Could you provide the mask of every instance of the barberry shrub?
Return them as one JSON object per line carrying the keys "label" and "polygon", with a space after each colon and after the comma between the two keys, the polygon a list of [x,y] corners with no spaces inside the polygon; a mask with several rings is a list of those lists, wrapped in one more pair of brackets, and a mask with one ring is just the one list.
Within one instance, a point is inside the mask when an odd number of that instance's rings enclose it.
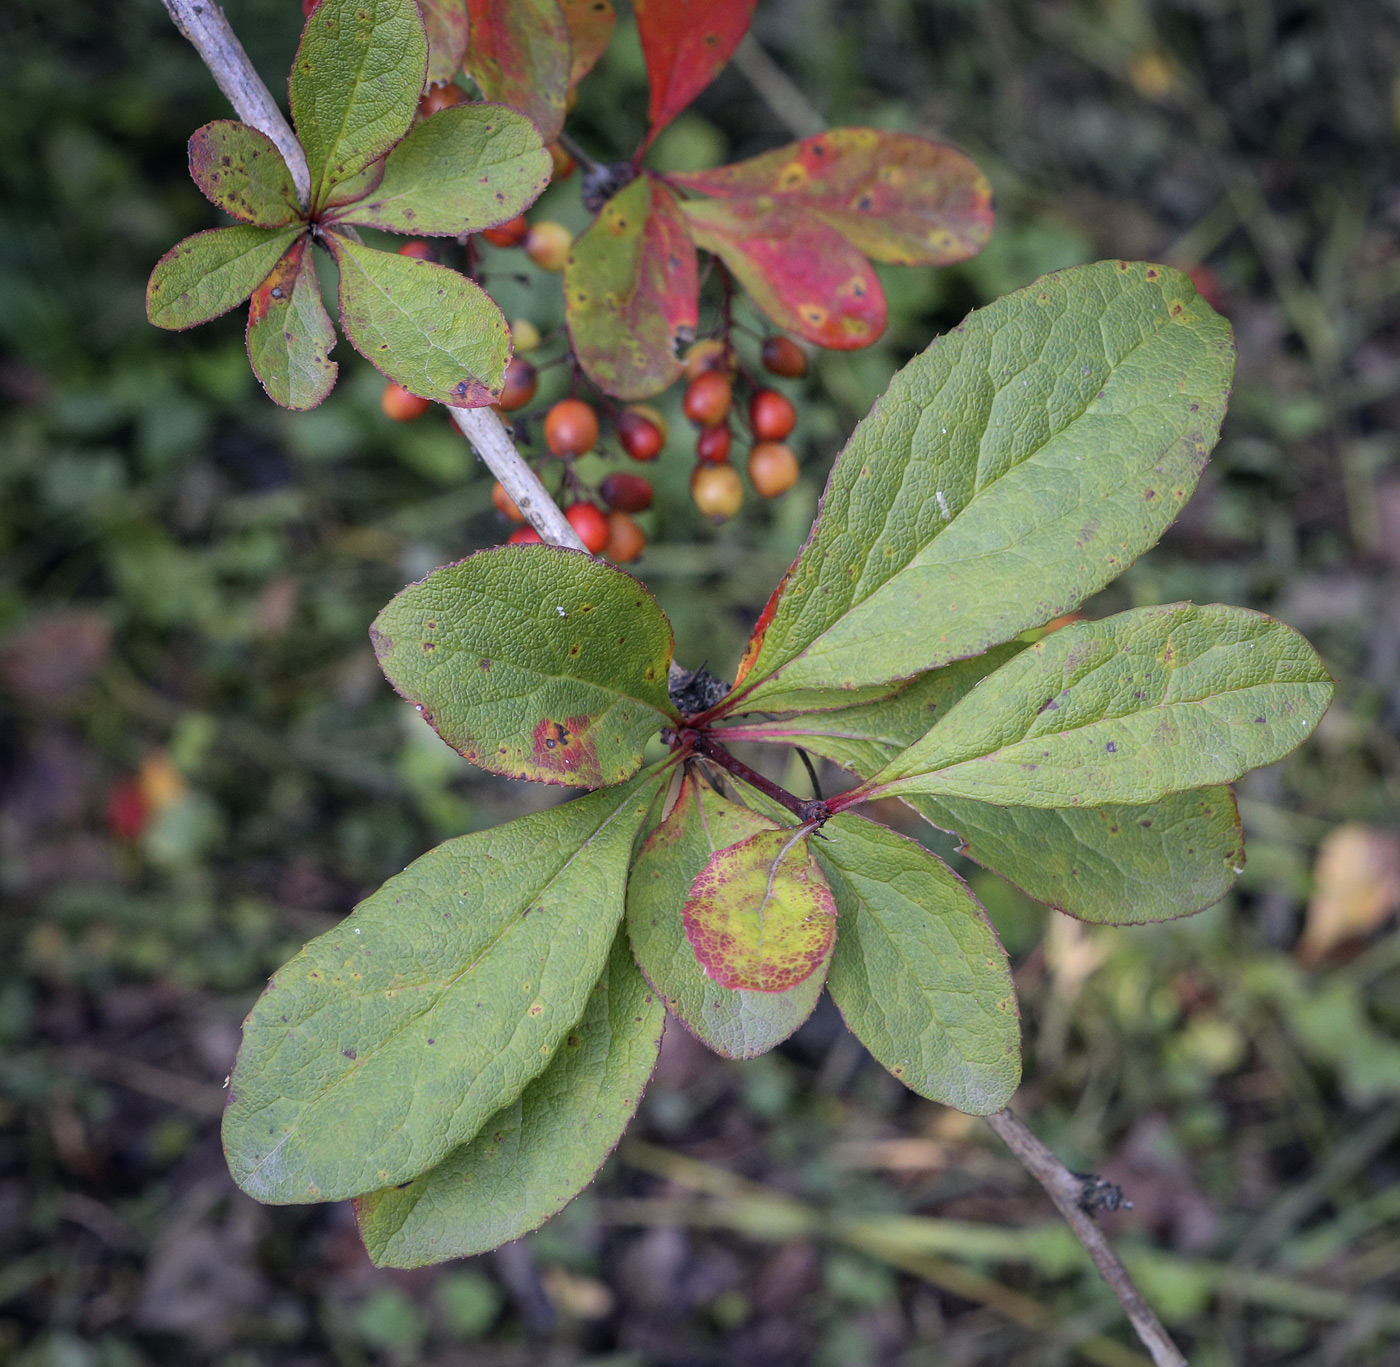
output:
{"label": "barberry shrub", "polygon": [[[1018,1013],[1005,955],[983,910],[956,873],[923,846],[860,814],[861,803],[898,797],[934,826],[957,834],[967,855],[1057,910],[1093,923],[1143,923],[1188,915],[1220,899],[1241,869],[1244,848],[1230,782],[1290,752],[1318,725],[1333,687],[1309,644],[1282,623],[1236,607],[1175,604],[1077,622],[1027,643],[1026,635],[1075,609],[1157,541],[1194,489],[1223,417],[1233,366],[1231,331],[1177,270],[1110,260],[1049,276],[974,313],[902,369],[836,460],[811,535],[762,613],[731,686],[672,674],[672,628],[639,581],[580,552],[533,544],[483,551],[407,587],[378,616],[371,633],[385,675],[458,753],[492,773],[591,790],[582,796],[427,852],[279,971],[249,1017],[229,1090],[223,1137],[236,1181],[258,1200],[283,1203],[352,1199],[372,1259],[407,1267],[490,1249],[546,1221],[592,1179],[635,1111],[655,1062],[666,1009],[720,1055],[752,1058],[791,1035],[826,990],[869,1052],[915,1093],[977,1115],[1004,1108],[1019,1081]],[[855,786],[827,800],[795,797],[745,766],[726,747],[740,740],[802,747],[847,768]]]}

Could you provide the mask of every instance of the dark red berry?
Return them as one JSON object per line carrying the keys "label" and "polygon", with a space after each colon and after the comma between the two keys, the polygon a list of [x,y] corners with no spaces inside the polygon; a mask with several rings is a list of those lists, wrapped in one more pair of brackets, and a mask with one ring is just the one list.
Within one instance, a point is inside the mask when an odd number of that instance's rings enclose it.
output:
{"label": "dark red berry", "polygon": [[786,396],[773,389],[764,388],[756,391],[749,404],[750,423],[755,436],[759,441],[781,442],[790,434],[796,425],[797,413],[793,404]]}
{"label": "dark red berry", "polygon": [[654,460],[665,444],[665,431],[647,416],[633,409],[627,409],[617,419],[617,430],[619,441],[627,455],[638,461]]}
{"label": "dark red berry", "polygon": [[731,432],[726,424],[703,429],[697,437],[696,448],[697,459],[704,464],[722,464],[728,459],[731,446]]}
{"label": "dark red berry", "polygon": [[807,356],[800,346],[785,336],[773,335],[764,339],[761,349],[761,362],[769,372],[785,378],[797,379],[806,375],[808,367]]}
{"label": "dark red berry", "polygon": [[599,487],[600,496],[611,509],[626,513],[643,512],[653,504],[653,488],[649,480],[642,476],[617,471],[606,476]]}
{"label": "dark red berry", "polygon": [[686,389],[683,401],[683,409],[687,418],[697,426],[712,427],[722,422],[728,413],[732,398],[732,388],[728,376],[718,371],[705,371],[690,382]]}

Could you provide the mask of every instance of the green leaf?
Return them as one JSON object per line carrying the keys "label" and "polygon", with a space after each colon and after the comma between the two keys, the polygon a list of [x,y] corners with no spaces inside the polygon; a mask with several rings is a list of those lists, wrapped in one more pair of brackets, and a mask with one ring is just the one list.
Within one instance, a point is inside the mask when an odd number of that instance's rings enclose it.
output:
{"label": "green leaf", "polygon": [[693,881],[681,914],[685,933],[706,976],[724,989],[779,993],[797,987],[827,961],[836,932],[836,910],[829,887],[810,850],[808,837],[791,829],[763,829],[715,852]]}
{"label": "green leaf", "polygon": [[160,259],[153,271],[147,286],[147,312],[150,323],[171,330],[182,330],[213,319],[246,301],[305,228],[299,224],[277,230],[243,225],[200,232],[180,242]]}
{"label": "green leaf", "polygon": [[465,66],[487,100],[499,101],[520,111],[534,121],[545,144],[554,141],[562,130],[571,72],[570,30],[557,0],[468,0],[470,19],[470,39]]}
{"label": "green leaf", "polygon": [[856,431],[833,469],[815,529],[749,644],[732,704],[784,711],[783,694],[792,689],[852,687],[901,678],[974,654],[1069,610],[1112,579],[1158,539],[1189,496],[1219,429],[1234,364],[1230,327],[1199,299],[1185,274],[1163,267],[1105,262],[1055,273],[974,313],[904,368]]}
{"label": "green leaf", "polygon": [[[1193,914],[1218,901],[1234,882],[1244,863],[1243,837],[1233,794],[1226,786],[1173,794],[1151,805],[1061,809],[1008,808],[971,800],[910,795],[903,800],[933,825],[960,836],[961,853],[1000,875],[1037,900],[1080,919],[1105,924],[1145,923]],[[1024,649],[1015,641],[918,677],[885,702],[743,727],[744,737],[791,742],[869,779],[924,734],[985,676]]]}
{"label": "green leaf", "polygon": [[822,990],[826,973],[817,970],[783,993],[723,988],[705,975],[686,936],[681,913],[692,883],[715,853],[759,831],[776,829],[776,823],[723,797],[687,773],[671,813],[645,840],[633,864],[627,888],[626,922],[637,964],[672,1013],[707,1046],[727,1058],[750,1058],[766,1052],[791,1035],[811,1015]]}
{"label": "green leaf", "polygon": [[456,235],[495,226],[518,215],[535,200],[550,180],[553,165],[531,120],[505,106],[477,103],[449,107],[422,121],[388,155],[379,184],[367,197],[335,215],[335,222],[362,224],[397,232],[428,235]]}
{"label": "green leaf", "polygon": [[964,154],[951,147],[912,134],[868,128],[836,128],[734,164],[668,177],[683,188],[726,199],[766,199],[804,209],[832,227],[856,248],[876,260],[905,265],[946,265],[974,256],[986,243],[992,230],[991,190],[986,178]]}
{"label": "green leaf", "polygon": [[403,137],[413,121],[426,76],[428,49],[424,23],[414,0],[323,0],[306,21],[289,82],[292,117],[312,174],[312,207],[322,207],[334,186],[362,171]]}
{"label": "green leaf", "polygon": [[645,742],[663,725],[679,720],[666,691],[673,641],[669,622],[647,590],[634,578],[579,552],[553,547],[504,547],[475,554],[404,589],[378,616],[370,632],[382,668],[395,688],[418,707],[447,743],[474,763],[505,776],[589,787],[621,782],[638,768]]}
{"label": "green leaf", "polygon": [[665,389],[683,373],[679,356],[687,338],[693,338],[698,321],[698,270],[695,248],[674,195],[659,181],[644,173],[616,194],[574,244],[565,268],[564,285],[568,331],[579,361],[589,378],[607,393],[625,400],[645,399]]}
{"label": "green leaf", "polygon": [[916,1093],[971,1114],[989,1114],[1007,1105],[1020,1077],[1018,1013],[1007,958],[982,908],[957,876],[926,849],[886,828],[843,813],[827,822],[816,854],[828,877],[839,909],[840,929],[827,986],[849,1027],[882,1065]]}
{"label": "green leaf", "polygon": [[425,80],[429,84],[440,84],[451,80],[462,67],[468,43],[469,25],[466,0],[416,0],[424,22],[428,47],[428,60]]}
{"label": "green leaf", "polygon": [[262,1202],[285,1203],[347,1199],[418,1177],[464,1143],[540,1074],[585,1007],[605,964],[622,915],[625,879],[635,837],[662,779],[653,771],[620,789],[609,789],[442,845],[420,858],[277,972],[245,1023],[243,1044],[231,1079],[223,1135],[230,1168],[240,1187]]}
{"label": "green leaf", "polygon": [[307,410],[321,403],[335,384],[338,367],[328,356],[337,339],[323,303],[309,237],[298,238],[264,282],[253,292],[245,340],[251,365],[272,401],[292,410]]}
{"label": "green leaf", "polygon": [[1330,702],[1334,686],[1309,644],[1289,627],[1258,613],[1230,607],[1180,604],[1125,612],[1104,620],[1073,624],[1037,642],[985,680],[926,735],[874,776],[869,789],[882,797],[917,793],[1043,808],[1154,802],[1169,793],[1232,781],[1250,769],[1278,760],[1308,737]]}
{"label": "green leaf", "polygon": [[617,934],[608,965],[591,994],[581,1020],[568,1032],[543,1073],[527,1086],[519,1098],[487,1120],[476,1137],[406,1187],[381,1190],[356,1200],[356,1216],[367,1249],[376,1266],[414,1267],[488,1251],[535,1228],[561,1210],[595,1176],[633,1116],[656,1062],[666,1013],[633,964],[625,933]]}
{"label": "green leaf", "polygon": [[458,273],[436,263],[374,250],[331,231],[325,237],[340,269],[340,308],[342,327],[351,344],[380,371],[416,395],[452,406],[483,407],[499,397],[510,352],[509,330],[499,308],[479,286]]}
{"label": "green leaf", "polygon": [[845,350],[869,346],[880,337],[887,321],[887,305],[879,279],[868,259],[827,223],[805,211],[772,200],[750,201],[692,200],[682,206],[697,246],[719,255],[758,306],[775,324],[825,348]]}
{"label": "green leaf", "polygon": [[264,133],[239,122],[221,119],[201,127],[189,140],[189,164],[192,178],[213,204],[242,221],[266,228],[283,227],[302,217],[291,175],[276,145]]}

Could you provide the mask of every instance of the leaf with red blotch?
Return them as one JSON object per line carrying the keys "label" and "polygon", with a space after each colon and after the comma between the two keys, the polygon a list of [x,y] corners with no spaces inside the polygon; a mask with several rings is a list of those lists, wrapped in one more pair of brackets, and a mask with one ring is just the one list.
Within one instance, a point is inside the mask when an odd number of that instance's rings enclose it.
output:
{"label": "leaf with red blotch", "polygon": [[612,0],[560,0],[562,11],[570,34],[572,55],[569,85],[571,90],[592,69],[610,42],[616,22],[616,15]]}
{"label": "leaf with red blotch", "polygon": [[416,0],[424,22],[428,43],[428,59],[426,83],[431,85],[450,81],[462,67],[467,48],[469,30],[467,0]]}
{"label": "leaf with red blotch", "polygon": [[570,77],[571,59],[570,32],[558,0],[467,0],[470,19],[470,39],[464,66],[488,100],[503,103],[527,115],[537,124],[545,144],[556,140],[563,126]]}
{"label": "leaf with red blotch", "polygon": [[709,84],[730,59],[749,28],[757,0],[633,0],[650,86],[648,143]]}
{"label": "leaf with red blotch", "polygon": [[825,961],[836,936],[836,905],[826,878],[810,852],[807,836],[790,829],[763,830],[714,853],[692,884],[682,915],[685,932],[707,977],[730,990],[784,992],[805,980]]}
{"label": "leaf with red blotch", "polygon": [[647,398],[670,386],[683,372],[676,351],[694,335],[698,320],[698,273],[695,247],[675,196],[661,181],[645,174],[628,184],[605,205],[593,223],[575,242],[564,272],[566,315],[573,348],[586,375],[609,395],[629,401]]}
{"label": "leaf with red blotch", "polygon": [[682,205],[696,244],[719,255],[762,310],[779,326],[827,349],[859,349],[874,342],[885,328],[887,308],[881,285],[868,259],[832,227],[805,210],[772,200],[710,200],[690,201]]}
{"label": "leaf with red blotch", "polygon": [[766,197],[814,213],[869,257],[892,264],[941,266],[964,260],[980,251],[990,236],[993,221],[988,180],[969,158],[952,147],[910,134],[865,128],[838,128],[728,166],[667,177],[678,186],[727,200],[754,200]]}

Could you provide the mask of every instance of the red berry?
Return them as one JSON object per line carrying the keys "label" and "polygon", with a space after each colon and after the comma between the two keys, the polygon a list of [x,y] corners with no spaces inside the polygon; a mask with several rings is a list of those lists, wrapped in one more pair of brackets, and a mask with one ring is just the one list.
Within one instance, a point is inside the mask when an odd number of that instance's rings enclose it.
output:
{"label": "red berry", "polygon": [[427,117],[443,109],[467,102],[468,98],[464,88],[451,81],[430,86],[420,99],[418,105],[418,112],[421,117]]}
{"label": "red berry", "polygon": [[537,531],[532,527],[524,526],[513,531],[507,539],[507,544],[512,545],[535,544],[542,544],[542,539]]}
{"label": "red berry", "polygon": [[734,515],[742,505],[743,499],[742,483],[737,472],[728,464],[718,465],[697,465],[692,473],[691,486],[693,500],[702,515],[720,521]]}
{"label": "red berry", "polygon": [[808,367],[807,356],[800,346],[785,336],[773,335],[764,339],[761,348],[761,362],[769,372],[785,378],[797,379],[806,375]]}
{"label": "red berry", "polygon": [[611,509],[625,513],[643,512],[651,506],[653,499],[653,489],[650,481],[643,476],[620,472],[605,476],[598,491],[603,500]]}
{"label": "red berry", "polygon": [[762,442],[781,442],[790,434],[796,425],[797,413],[793,403],[785,396],[774,389],[758,389],[752,397],[749,406],[750,423],[755,436]]}
{"label": "red berry", "polygon": [[421,240],[411,240],[401,246],[398,250],[398,254],[410,258],[424,260],[432,260],[434,255],[432,248],[429,243]]}
{"label": "red berry", "polygon": [[483,230],[482,235],[486,240],[496,246],[506,248],[517,246],[524,241],[529,229],[529,225],[524,215],[520,215],[496,227]]}
{"label": "red berry", "polygon": [[538,387],[538,375],[535,367],[527,360],[521,357],[514,357],[507,365],[502,392],[498,402],[500,408],[506,411],[513,411],[523,407],[532,400]]}
{"label": "red berry", "polygon": [[697,426],[712,427],[722,422],[728,413],[732,397],[732,388],[728,376],[718,371],[705,371],[690,382],[683,397],[683,410],[687,418]]}
{"label": "red berry", "polygon": [[702,463],[713,464],[721,464],[728,460],[731,444],[731,432],[726,424],[703,429],[697,437],[696,448],[697,459]]}
{"label": "red berry", "polygon": [[619,441],[627,455],[638,461],[654,460],[665,444],[665,432],[654,420],[635,409],[626,409],[617,419],[617,430]]}
{"label": "red berry", "polygon": [[519,523],[525,520],[517,505],[501,483],[497,480],[494,484],[492,492],[492,501],[497,511],[510,520]]}
{"label": "red berry", "polygon": [[796,456],[788,446],[775,441],[764,441],[755,445],[749,455],[747,465],[750,480],[759,494],[766,498],[775,498],[790,489],[798,480],[799,466]]}
{"label": "red berry", "polygon": [[647,542],[646,533],[625,511],[614,511],[608,515],[609,538],[603,550],[605,556],[616,563],[628,563],[637,559],[645,548]]}
{"label": "red berry", "polygon": [[588,549],[594,555],[599,554],[607,544],[609,537],[608,520],[600,508],[591,502],[579,502],[570,506],[565,512],[565,517]]}
{"label": "red berry", "polygon": [[579,456],[592,449],[598,440],[599,426],[597,415],[591,406],[579,399],[563,399],[552,406],[546,417],[544,427],[546,443],[554,454],[560,456]]}
{"label": "red berry", "polygon": [[386,387],[381,397],[381,408],[388,417],[395,421],[405,422],[420,418],[431,406],[430,401],[413,394],[395,382],[390,382]]}
{"label": "red berry", "polygon": [[138,778],[130,777],[121,780],[114,785],[107,798],[105,815],[108,829],[117,838],[128,842],[136,840],[144,830],[150,815],[150,807]]}

